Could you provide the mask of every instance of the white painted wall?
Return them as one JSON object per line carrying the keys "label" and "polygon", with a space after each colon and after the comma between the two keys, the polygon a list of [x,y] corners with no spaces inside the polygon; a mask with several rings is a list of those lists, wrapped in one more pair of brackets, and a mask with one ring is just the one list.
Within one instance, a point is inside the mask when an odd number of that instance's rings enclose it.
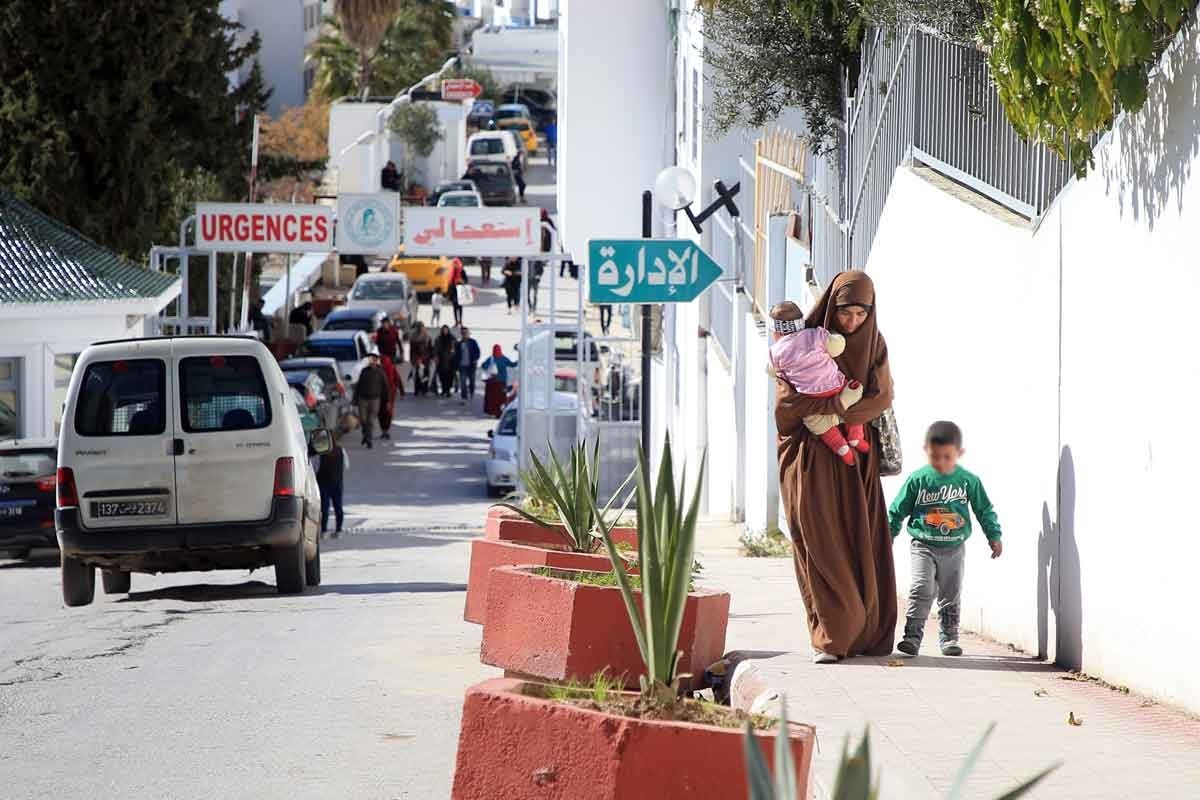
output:
{"label": "white painted wall", "polygon": [[[304,81],[304,61],[306,42],[314,38],[316,28],[305,29],[305,6],[320,5],[312,0],[221,0],[220,11],[226,18],[240,23],[244,28],[239,41],[244,41],[257,31],[262,42],[258,58],[266,84],[273,90],[268,109],[271,116],[277,116],[286,107],[304,104],[306,96]],[[243,81],[248,74],[248,68],[238,78]]]}
{"label": "white painted wall", "polygon": [[[980,535],[970,540],[963,621],[972,628],[1170,702],[1200,711],[1200,634],[1192,609],[1200,540],[1190,509],[1200,432],[1186,422],[1186,406],[1173,399],[1192,395],[1200,383],[1200,365],[1187,353],[1195,335],[1191,308],[1200,292],[1194,257],[1200,240],[1200,180],[1196,180],[1200,135],[1192,91],[1200,77],[1200,34],[1191,32],[1167,55],[1143,112],[1122,120],[1098,150],[1096,168],[1087,179],[1070,184],[1036,231],[1014,227],[961,202],[903,168],[897,173],[868,267],[877,282],[881,328],[888,340],[908,470],[920,465],[922,430],[933,419],[951,418],[964,427],[967,466],[982,476],[1005,530],[1003,558],[990,562]],[[905,542],[897,543],[899,583],[906,587]]]}
{"label": "white painted wall", "polygon": [[[373,174],[370,168],[370,144],[363,144],[350,148],[343,156],[341,152],[364,133],[375,129],[377,113],[387,104],[383,103],[341,101],[331,104],[328,140],[331,166],[337,166],[339,191],[378,191],[378,172],[387,161],[378,164]],[[445,138],[436,145],[429,157],[416,159],[414,175],[406,175],[406,179],[418,178],[428,187],[443,179],[456,179],[466,170],[466,118],[470,104],[463,102],[432,102],[433,106],[444,129]],[[386,131],[388,157],[400,168],[404,167],[404,148],[402,142]]]}

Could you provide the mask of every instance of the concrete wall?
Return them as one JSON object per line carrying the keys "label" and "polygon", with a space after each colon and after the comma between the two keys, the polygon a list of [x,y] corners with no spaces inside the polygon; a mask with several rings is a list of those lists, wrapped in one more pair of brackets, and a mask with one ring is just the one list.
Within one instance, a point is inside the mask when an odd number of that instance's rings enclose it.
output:
{"label": "concrete wall", "polygon": [[[1186,407],[1173,400],[1200,385],[1200,367],[1186,352],[1195,336],[1189,308],[1200,294],[1194,256],[1200,239],[1200,182],[1195,178],[1200,141],[1194,98],[1200,82],[1200,36],[1190,31],[1167,55],[1142,112],[1122,120],[1098,149],[1096,167],[1086,179],[1069,185],[1035,231],[1012,225],[964,203],[904,168],[898,170],[868,267],[877,282],[881,328],[889,342],[907,470],[921,465],[921,431],[933,419],[954,419],[965,429],[966,466],[982,476],[1005,529],[1003,558],[989,561],[981,535],[970,540],[963,620],[969,627],[1193,710],[1200,710],[1200,638],[1191,607],[1200,540],[1189,504],[1200,432],[1180,418]],[[907,586],[904,540],[897,543],[899,585]]]}
{"label": "concrete wall", "polygon": [[588,239],[604,237],[637,238],[641,232],[640,196],[643,190],[651,187],[659,170],[673,160],[671,97],[667,84],[671,54],[665,5],[637,0],[613,0],[601,4],[588,0],[573,0],[562,4],[559,26],[561,60],[559,64],[559,196],[560,225],[566,250],[583,263]]}
{"label": "concrete wall", "polygon": [[[244,28],[242,41],[257,31],[262,42],[258,58],[265,82],[273,90],[268,109],[270,114],[277,117],[284,107],[300,105],[305,101],[304,61],[306,41],[313,38],[314,28],[305,29],[304,6],[318,5],[310,0],[221,0],[220,11],[226,18],[239,22]],[[248,70],[238,79],[245,80]]]}
{"label": "concrete wall", "polygon": [[[370,144],[363,144],[352,148],[343,156],[342,151],[366,131],[375,130],[377,113],[387,104],[339,101],[331,105],[328,141],[331,166],[337,167],[339,191],[378,191],[378,171],[386,161],[377,164],[375,174],[369,168]],[[408,179],[417,179],[429,187],[441,180],[457,179],[466,170],[466,116],[470,104],[459,102],[432,102],[445,135],[428,157],[416,159]],[[397,137],[385,132],[387,157],[394,161],[398,168],[404,168],[404,146]]]}

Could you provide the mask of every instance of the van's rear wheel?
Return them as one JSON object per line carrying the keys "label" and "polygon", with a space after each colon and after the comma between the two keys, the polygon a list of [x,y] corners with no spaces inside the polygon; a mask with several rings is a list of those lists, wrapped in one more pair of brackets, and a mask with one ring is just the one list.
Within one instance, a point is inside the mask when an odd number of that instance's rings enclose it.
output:
{"label": "van's rear wheel", "polygon": [[102,578],[103,590],[105,594],[125,594],[129,592],[131,587],[131,573],[118,570],[102,570],[101,574]]}
{"label": "van's rear wheel", "polygon": [[320,539],[319,535],[316,540],[316,551],[312,560],[306,562],[305,569],[305,578],[307,586],[319,586],[321,582],[321,560]]}
{"label": "van's rear wheel", "polygon": [[63,555],[61,559],[61,575],[62,591],[64,602],[68,607],[84,606],[92,603],[94,598],[95,582],[95,568],[71,556]]}
{"label": "van's rear wheel", "polygon": [[277,590],[283,594],[295,594],[303,592],[305,585],[306,562],[304,554],[304,540],[302,532],[296,543],[276,550],[275,555],[275,571]]}

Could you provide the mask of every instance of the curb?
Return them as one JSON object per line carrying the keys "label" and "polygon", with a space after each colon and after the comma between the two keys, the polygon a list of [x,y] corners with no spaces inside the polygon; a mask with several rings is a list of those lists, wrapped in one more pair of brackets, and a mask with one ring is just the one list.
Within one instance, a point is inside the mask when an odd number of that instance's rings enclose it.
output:
{"label": "curb", "polygon": [[[729,675],[728,688],[728,702],[732,708],[777,718],[781,710],[780,703],[782,692],[771,686],[768,676],[754,663],[761,654],[751,651],[732,651],[723,657]],[[826,786],[815,768],[810,772],[808,793],[811,800],[828,800],[832,795],[830,787]],[[816,744],[818,752],[820,748],[819,732],[818,730]]]}

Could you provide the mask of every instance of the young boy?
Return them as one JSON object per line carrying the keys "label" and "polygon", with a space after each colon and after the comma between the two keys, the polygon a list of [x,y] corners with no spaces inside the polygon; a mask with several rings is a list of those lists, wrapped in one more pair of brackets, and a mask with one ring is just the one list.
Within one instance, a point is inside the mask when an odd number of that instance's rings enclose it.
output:
{"label": "young boy", "polygon": [[963,452],[961,431],[954,422],[938,421],[927,430],[925,448],[930,464],[909,476],[889,509],[889,524],[894,539],[907,517],[910,536],[911,585],[907,607],[904,637],[896,648],[905,655],[914,656],[918,653],[930,607],[937,595],[940,627],[939,643],[942,655],[958,656],[963,653],[958,641],[961,590],[965,565],[963,544],[971,533],[969,509],[973,509],[986,537],[993,558],[1000,557],[1002,550],[1000,524],[979,478],[956,464]]}

